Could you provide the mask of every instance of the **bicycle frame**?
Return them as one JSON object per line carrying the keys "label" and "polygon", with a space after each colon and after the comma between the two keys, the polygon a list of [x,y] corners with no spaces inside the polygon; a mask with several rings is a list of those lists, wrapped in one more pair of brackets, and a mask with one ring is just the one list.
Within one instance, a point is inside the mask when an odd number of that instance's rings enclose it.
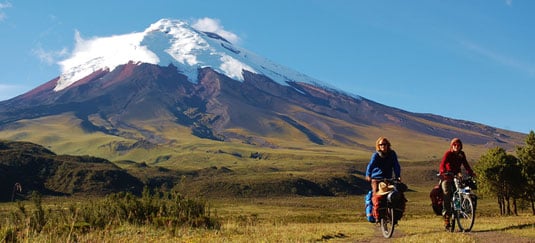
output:
{"label": "bicycle frame", "polygon": [[451,226],[450,231],[453,232],[455,227],[455,222],[459,226],[459,230],[463,232],[470,232],[474,224],[475,218],[475,196],[472,192],[471,187],[463,185],[462,177],[454,176],[453,182],[455,191],[452,193],[451,208],[453,220]]}

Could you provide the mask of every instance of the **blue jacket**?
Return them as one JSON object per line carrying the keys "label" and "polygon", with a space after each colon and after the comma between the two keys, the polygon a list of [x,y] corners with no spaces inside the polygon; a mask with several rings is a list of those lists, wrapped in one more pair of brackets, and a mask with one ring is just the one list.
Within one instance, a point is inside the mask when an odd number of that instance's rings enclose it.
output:
{"label": "blue jacket", "polygon": [[400,165],[397,158],[397,154],[392,149],[385,158],[381,157],[377,151],[372,154],[371,159],[367,167],[366,172],[366,176],[370,176],[373,179],[377,179],[392,178],[392,172],[394,172],[396,178],[400,177],[401,170]]}

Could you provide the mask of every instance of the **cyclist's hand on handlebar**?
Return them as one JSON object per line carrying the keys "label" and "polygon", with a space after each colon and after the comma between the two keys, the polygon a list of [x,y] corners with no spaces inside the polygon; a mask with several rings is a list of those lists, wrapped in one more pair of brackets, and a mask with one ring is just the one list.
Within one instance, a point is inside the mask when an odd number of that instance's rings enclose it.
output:
{"label": "cyclist's hand on handlebar", "polygon": [[371,177],[369,176],[367,176],[365,177],[366,181],[371,181]]}

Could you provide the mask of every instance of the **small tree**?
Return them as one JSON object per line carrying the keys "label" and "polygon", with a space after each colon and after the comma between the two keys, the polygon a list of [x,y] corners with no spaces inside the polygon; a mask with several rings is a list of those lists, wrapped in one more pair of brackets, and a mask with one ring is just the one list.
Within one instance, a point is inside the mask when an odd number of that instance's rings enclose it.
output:
{"label": "small tree", "polygon": [[[514,156],[510,154],[506,154],[505,159],[505,163],[503,167],[502,174],[503,179],[504,177],[503,189],[507,203],[508,204],[510,199],[514,200],[513,201],[513,214],[518,216],[517,200],[522,198],[524,193],[523,186],[525,183],[525,177],[522,176],[522,169],[520,165],[519,160]],[[506,213],[511,214],[511,212],[509,211]],[[506,208],[509,209],[509,204]]]}
{"label": "small tree", "polygon": [[[521,198],[522,193],[521,186],[524,181],[519,164],[518,159],[512,155],[507,154],[503,148],[497,147],[489,150],[481,156],[475,168],[479,181],[479,188],[481,193],[491,195],[497,197],[500,214],[517,214],[516,199]],[[511,212],[511,198],[513,201],[513,209]]]}
{"label": "small tree", "polygon": [[525,145],[517,148],[516,152],[522,169],[522,176],[526,179],[526,184],[527,185],[523,186],[524,192],[523,198],[527,200],[531,203],[532,214],[535,215],[535,203],[534,205],[535,197],[535,135],[534,131],[530,131],[525,141]]}

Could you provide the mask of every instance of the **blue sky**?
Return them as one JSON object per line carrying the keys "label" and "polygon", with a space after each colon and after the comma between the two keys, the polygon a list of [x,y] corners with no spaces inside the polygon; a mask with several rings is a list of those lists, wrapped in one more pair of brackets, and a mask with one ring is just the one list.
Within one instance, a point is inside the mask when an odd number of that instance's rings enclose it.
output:
{"label": "blue sky", "polygon": [[181,19],[193,23],[198,19],[209,18],[217,21],[219,27],[235,37],[234,43],[253,52],[345,91],[391,106],[416,113],[431,113],[452,118],[472,121],[510,130],[527,133],[535,128],[535,15],[535,0],[451,0],[380,1],[376,0],[248,0],[100,1],[69,1],[65,0],[37,1],[0,1],[0,100],[8,99],[26,92],[60,75],[59,62],[68,58],[76,45],[75,32],[85,39],[140,32],[162,18]]}

